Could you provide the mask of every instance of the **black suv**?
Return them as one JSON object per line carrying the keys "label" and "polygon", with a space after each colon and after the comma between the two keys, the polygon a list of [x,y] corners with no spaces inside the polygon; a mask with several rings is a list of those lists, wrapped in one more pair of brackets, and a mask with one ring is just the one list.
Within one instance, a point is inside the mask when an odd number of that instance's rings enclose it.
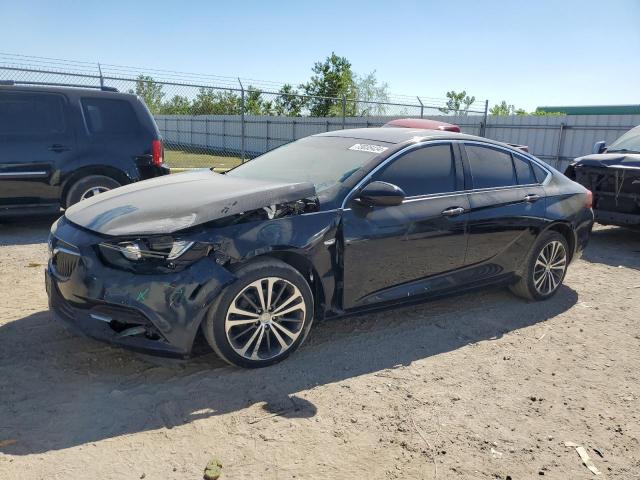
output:
{"label": "black suv", "polygon": [[146,106],[135,95],[119,93],[114,89],[105,88],[93,90],[89,89],[34,86],[24,86],[5,81],[0,84],[0,217],[38,213],[54,213],[81,200],[125,184],[170,173],[163,161],[163,145],[155,122]]}

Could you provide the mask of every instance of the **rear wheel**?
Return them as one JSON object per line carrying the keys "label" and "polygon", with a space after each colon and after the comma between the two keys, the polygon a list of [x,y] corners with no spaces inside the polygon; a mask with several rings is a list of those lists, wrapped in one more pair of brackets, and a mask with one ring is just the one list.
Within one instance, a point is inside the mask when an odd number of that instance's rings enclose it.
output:
{"label": "rear wheel", "polygon": [[287,264],[276,260],[269,259],[252,262],[241,268],[236,272],[238,279],[223,291],[203,322],[202,327],[207,341],[218,355],[230,364],[247,368],[254,368],[266,366],[276,363],[286,358],[302,344],[312,324],[314,307],[311,290],[307,282],[299,272]]}
{"label": "rear wheel", "polygon": [[90,175],[75,182],[70,188],[67,194],[66,201],[66,206],[68,207],[78,202],[92,197],[99,194],[121,186],[121,184],[115,180],[113,178],[101,175]]}
{"label": "rear wheel", "polygon": [[531,300],[544,300],[554,295],[562,284],[568,264],[568,245],[564,236],[557,232],[551,231],[543,234],[536,243],[529,254],[523,274],[517,282],[510,287],[511,291],[518,296]]}

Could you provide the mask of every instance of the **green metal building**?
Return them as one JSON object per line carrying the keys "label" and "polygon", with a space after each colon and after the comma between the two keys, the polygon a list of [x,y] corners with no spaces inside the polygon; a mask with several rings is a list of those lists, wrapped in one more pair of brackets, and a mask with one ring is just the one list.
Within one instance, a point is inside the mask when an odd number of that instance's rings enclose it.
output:
{"label": "green metal building", "polygon": [[545,106],[537,107],[535,111],[550,112],[559,112],[568,115],[640,115],[640,105],[596,105],[594,106]]}

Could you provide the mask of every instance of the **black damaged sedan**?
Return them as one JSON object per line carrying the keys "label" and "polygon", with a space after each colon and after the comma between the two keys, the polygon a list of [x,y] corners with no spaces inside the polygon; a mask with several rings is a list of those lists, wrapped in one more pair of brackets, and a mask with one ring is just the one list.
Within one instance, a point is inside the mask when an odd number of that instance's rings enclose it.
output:
{"label": "black damaged sedan", "polygon": [[569,264],[587,244],[593,222],[590,192],[530,155],[491,140],[457,133],[397,128],[376,128],[337,131],[308,137],[275,149],[222,175],[204,169],[124,186],[74,205],[53,225],[49,241],[50,259],[45,275],[51,310],[56,317],[91,336],[139,350],[188,357],[199,329],[217,354],[231,364],[246,367],[262,367],[284,359],[301,345],[315,320],[432,298],[490,284],[507,284],[514,293],[529,300],[544,300],[557,293]]}

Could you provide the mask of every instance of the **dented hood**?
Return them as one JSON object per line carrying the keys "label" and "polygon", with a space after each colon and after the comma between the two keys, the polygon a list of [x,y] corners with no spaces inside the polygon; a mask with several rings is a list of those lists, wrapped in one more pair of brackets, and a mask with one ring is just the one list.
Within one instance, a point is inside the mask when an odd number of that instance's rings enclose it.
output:
{"label": "dented hood", "polygon": [[613,167],[622,168],[627,167],[632,168],[636,168],[640,167],[640,154],[630,153],[613,153],[592,154],[577,158],[575,161],[576,165],[582,165],[594,167]]}
{"label": "dented hood", "polygon": [[68,220],[84,228],[106,235],[114,236],[170,233],[210,221],[270,205],[298,200],[315,196],[315,189],[312,183],[289,183],[236,178],[219,174],[205,169],[191,172],[169,175],[127,185],[82,201],[67,209],[65,215]]}

